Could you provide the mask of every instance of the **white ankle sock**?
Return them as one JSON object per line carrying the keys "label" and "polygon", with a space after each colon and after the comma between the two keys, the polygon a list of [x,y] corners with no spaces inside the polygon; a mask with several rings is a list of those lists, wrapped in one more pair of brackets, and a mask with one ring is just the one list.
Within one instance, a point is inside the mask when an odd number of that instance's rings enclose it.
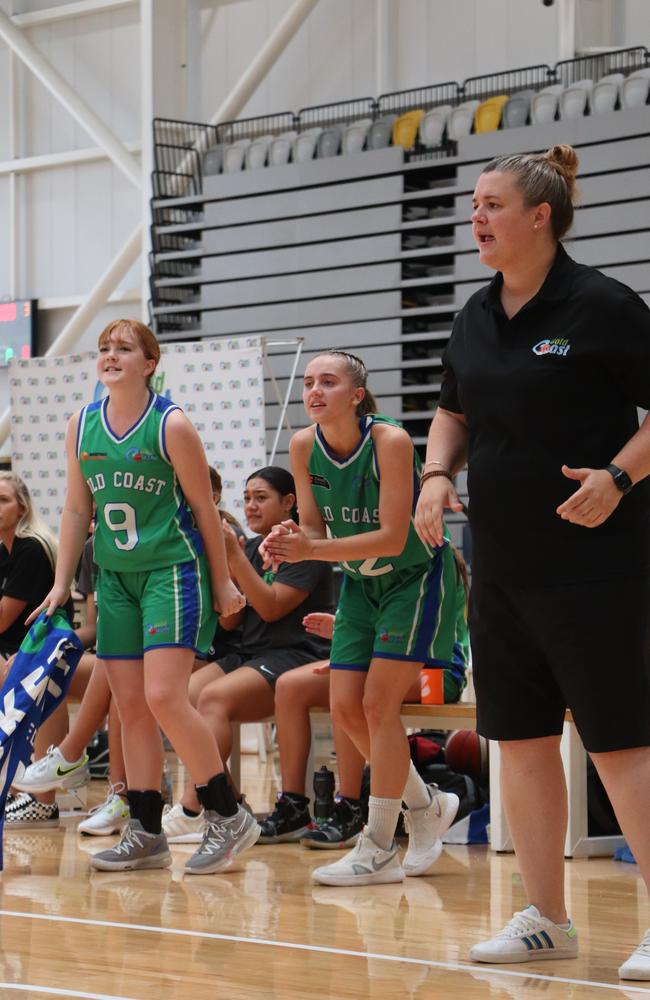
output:
{"label": "white ankle sock", "polygon": [[411,760],[407,779],[403,794],[403,800],[409,809],[416,809],[425,808],[429,806],[431,799],[429,789],[417,771]]}
{"label": "white ankle sock", "polygon": [[401,800],[397,799],[376,797],[371,795],[369,799],[369,808],[367,828],[367,832],[375,844],[384,850],[389,850],[392,845],[401,807]]}

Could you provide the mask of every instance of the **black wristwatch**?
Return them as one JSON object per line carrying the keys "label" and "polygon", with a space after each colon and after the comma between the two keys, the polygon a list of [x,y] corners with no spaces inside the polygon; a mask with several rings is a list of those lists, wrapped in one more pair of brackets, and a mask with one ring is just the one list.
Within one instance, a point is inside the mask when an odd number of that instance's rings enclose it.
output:
{"label": "black wristwatch", "polygon": [[633,487],[632,481],[627,473],[622,469],[614,464],[608,464],[605,468],[611,475],[618,490],[624,495],[628,494]]}

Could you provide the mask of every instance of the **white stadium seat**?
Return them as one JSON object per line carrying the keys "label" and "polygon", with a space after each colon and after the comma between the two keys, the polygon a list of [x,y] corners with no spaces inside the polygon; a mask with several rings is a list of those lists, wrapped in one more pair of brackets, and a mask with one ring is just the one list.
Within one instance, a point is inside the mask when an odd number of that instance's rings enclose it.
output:
{"label": "white stadium seat", "polygon": [[548,123],[554,121],[556,116],[558,104],[559,96],[564,89],[563,84],[554,84],[544,88],[533,97],[531,105],[531,124],[538,124]]}
{"label": "white stadium seat", "polygon": [[342,152],[345,154],[353,154],[361,152],[365,145],[372,122],[370,118],[364,118],[350,124],[345,128],[342,141]]}
{"label": "white stadium seat", "polygon": [[419,134],[420,142],[427,148],[434,148],[441,144],[448,121],[453,109],[451,105],[441,105],[426,112],[421,121],[419,127]]}
{"label": "white stadium seat", "polygon": [[619,102],[620,91],[624,78],[623,74],[615,73],[603,77],[597,81],[593,89],[590,100],[590,109],[592,114],[597,113],[601,113],[614,110]]}
{"label": "white stadium seat", "polygon": [[633,72],[623,82],[621,90],[621,105],[623,109],[644,107],[647,104],[650,88],[650,67]]}
{"label": "white stadium seat", "polygon": [[559,96],[559,101],[560,119],[567,120],[577,119],[584,116],[587,112],[590,98],[593,88],[593,81],[590,79],[576,81],[563,90]]}
{"label": "white stadium seat", "polygon": [[453,109],[447,124],[448,137],[453,140],[457,140],[470,134],[473,126],[475,113],[481,102],[478,100],[468,100]]}

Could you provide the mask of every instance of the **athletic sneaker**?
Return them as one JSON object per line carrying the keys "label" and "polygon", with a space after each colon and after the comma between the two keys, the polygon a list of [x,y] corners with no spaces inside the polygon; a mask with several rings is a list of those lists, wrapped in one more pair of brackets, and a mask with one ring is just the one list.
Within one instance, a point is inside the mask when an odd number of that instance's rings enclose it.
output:
{"label": "athletic sneaker", "polygon": [[173,863],[164,833],[154,834],[145,831],[139,820],[132,817],[125,826],[119,843],[114,847],[91,856],[90,863],[93,868],[103,871],[115,871],[137,869],[152,869],[167,868]]}
{"label": "athletic sneaker", "polygon": [[508,924],[493,938],[472,947],[469,953],[470,961],[492,963],[517,963],[542,960],[575,958],[578,954],[578,934],[571,922],[566,930],[541,915],[535,905],[530,905],[520,912],[516,912]]}
{"label": "athletic sneaker", "polygon": [[5,811],[4,830],[51,828],[59,826],[59,811],[56,803],[48,804],[39,801],[29,793],[20,793]]}
{"label": "athletic sneaker", "polygon": [[324,849],[341,849],[355,845],[363,829],[364,821],[360,801],[341,796],[334,804],[334,809],[331,815],[318,823],[314,822],[311,827],[299,840],[302,845],[309,848]]}
{"label": "athletic sneaker", "polygon": [[405,809],[404,814],[404,821],[409,840],[403,864],[404,872],[406,876],[418,876],[427,874],[439,858],[443,848],[442,837],[448,829],[457,813],[459,806],[459,797],[453,793],[442,793],[434,783],[427,787],[431,798],[429,806],[416,809]]}
{"label": "athletic sneaker", "polygon": [[34,793],[50,791],[57,788],[72,789],[81,787],[89,783],[90,777],[87,754],[83,754],[76,762],[68,762],[57,747],[51,746],[48,750],[46,756],[28,766],[22,776],[13,782],[14,786],[21,791]]}
{"label": "athletic sneaker", "polygon": [[364,828],[358,839],[355,847],[342,858],[332,864],[315,869],[312,873],[313,881],[320,884],[340,886],[381,884],[403,882],[404,875],[399,856],[399,848],[394,840],[390,850],[384,850],[376,845]]}
{"label": "athletic sneaker", "polygon": [[230,817],[224,817],[213,811],[205,810],[205,829],[202,844],[185,865],[184,871],[188,874],[208,874],[220,872],[229,867],[237,855],[256,843],[260,835],[260,827],[254,817],[244,809],[238,807],[237,813]]}
{"label": "athletic sneaker", "polygon": [[646,981],[650,980],[650,929],[646,931],[642,940],[637,948],[632,954],[619,968],[618,973],[620,978],[629,980]]}
{"label": "athletic sneaker", "polygon": [[168,843],[202,843],[205,828],[205,815],[203,810],[195,817],[187,816],[180,802],[172,806],[164,805],[162,819],[162,828],[167,838]]}
{"label": "athletic sneaker", "polygon": [[308,799],[303,796],[299,798],[290,794],[280,793],[277,798],[274,810],[260,822],[261,832],[259,839],[260,844],[273,844],[300,841],[310,828],[311,819],[308,806]]}
{"label": "athletic sneaker", "polygon": [[78,825],[77,830],[80,834],[99,836],[105,836],[121,831],[130,818],[130,809],[128,803],[121,797],[120,793],[125,791],[125,785],[120,782],[115,785],[110,785],[107,797],[104,802],[90,810],[87,818]]}

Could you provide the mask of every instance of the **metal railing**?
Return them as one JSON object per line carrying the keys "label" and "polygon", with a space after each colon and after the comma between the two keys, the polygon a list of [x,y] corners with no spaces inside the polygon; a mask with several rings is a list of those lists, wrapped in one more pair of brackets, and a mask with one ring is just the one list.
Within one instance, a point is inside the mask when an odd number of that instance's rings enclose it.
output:
{"label": "metal railing", "polygon": [[376,103],[374,98],[367,97],[346,101],[334,102],[300,109],[296,116],[296,123],[299,131],[318,126],[325,128],[337,125],[346,125],[362,119],[374,119],[376,115]]}
{"label": "metal railing", "polygon": [[381,117],[387,114],[394,114],[399,115],[414,109],[428,110],[435,107],[447,104],[455,105],[460,102],[460,88],[458,82],[450,81],[445,83],[382,94],[377,101],[377,116]]}
{"label": "metal railing", "polygon": [[463,99],[477,99],[482,101],[494,96],[505,95],[509,96],[523,90],[539,90],[548,85],[555,82],[554,70],[546,64],[540,64],[535,66],[525,67],[513,70],[467,78],[460,89]]}

